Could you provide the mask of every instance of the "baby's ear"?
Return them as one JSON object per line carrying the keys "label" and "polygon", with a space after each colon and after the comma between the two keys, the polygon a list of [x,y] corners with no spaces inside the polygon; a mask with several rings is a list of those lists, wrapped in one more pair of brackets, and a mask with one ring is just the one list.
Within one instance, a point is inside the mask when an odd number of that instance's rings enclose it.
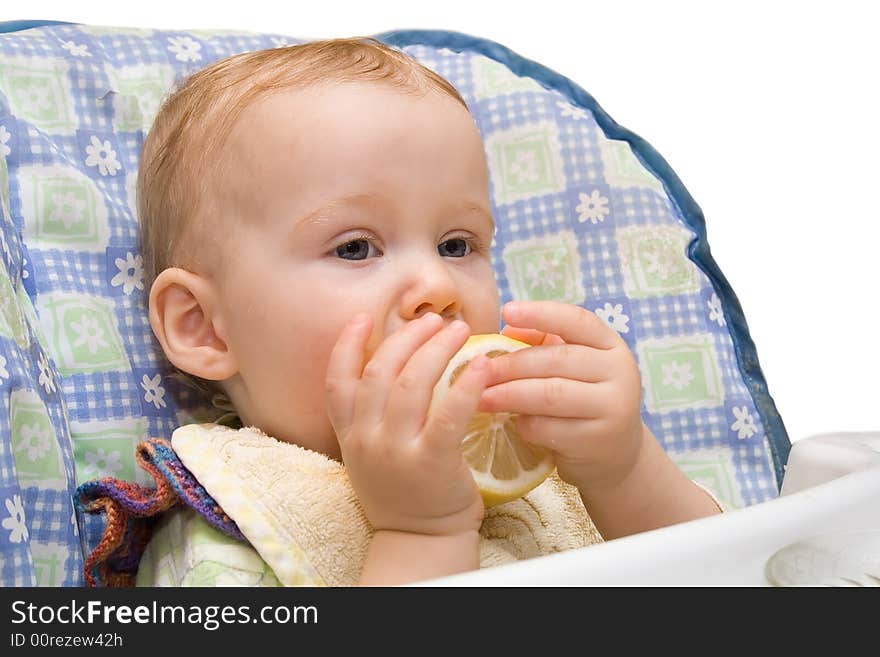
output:
{"label": "baby's ear", "polygon": [[215,314],[216,289],[210,281],[199,275],[179,268],[168,268],[160,273],[151,287],[149,299],[149,312],[150,324],[168,359],[180,370],[207,380],[222,381],[237,373],[237,361],[218,331],[218,318]]}

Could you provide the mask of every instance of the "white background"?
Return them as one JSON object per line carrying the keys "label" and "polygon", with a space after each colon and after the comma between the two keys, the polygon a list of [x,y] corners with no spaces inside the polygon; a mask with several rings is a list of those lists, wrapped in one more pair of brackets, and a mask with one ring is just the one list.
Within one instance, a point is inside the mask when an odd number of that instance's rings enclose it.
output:
{"label": "white background", "polygon": [[49,19],[104,25],[168,28],[227,28],[274,32],[304,38],[368,35],[403,28],[447,29],[491,39],[566,76],[587,90],[616,121],[647,140],[670,164],[705,213],[712,253],[740,300],[769,387],[792,441],[826,431],[880,429],[878,375],[880,371],[880,308],[877,291],[878,192],[880,126],[880,37],[870,2],[796,3],[740,1],[733,3],[616,0],[564,2],[557,0],[482,2],[474,0],[392,1],[248,0],[231,2],[40,0],[2,1],[0,20]]}

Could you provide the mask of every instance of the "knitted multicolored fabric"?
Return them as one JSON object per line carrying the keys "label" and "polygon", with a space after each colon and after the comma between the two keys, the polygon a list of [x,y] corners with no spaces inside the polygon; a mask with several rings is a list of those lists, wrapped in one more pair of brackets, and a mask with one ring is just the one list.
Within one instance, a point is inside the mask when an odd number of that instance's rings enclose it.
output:
{"label": "knitted multicolored fabric", "polygon": [[184,466],[175,453],[167,439],[152,438],[138,444],[136,451],[137,463],[155,480],[156,488],[151,488],[109,477],[83,483],[76,491],[75,502],[79,509],[88,513],[106,513],[106,525],[99,543],[85,561],[84,570],[85,579],[89,587],[117,587],[134,585],[141,556],[162,513],[179,504],[185,504],[195,510],[213,526],[231,537],[247,542],[237,526]]}

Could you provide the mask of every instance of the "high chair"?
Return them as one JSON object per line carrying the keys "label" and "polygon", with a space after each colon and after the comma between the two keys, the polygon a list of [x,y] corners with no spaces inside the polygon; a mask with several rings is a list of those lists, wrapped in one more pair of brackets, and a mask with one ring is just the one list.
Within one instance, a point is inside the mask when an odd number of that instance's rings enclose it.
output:
{"label": "high chair", "polygon": [[[578,550],[430,582],[439,585],[794,585],[875,583],[880,571],[871,555],[880,523],[880,432],[805,437],[792,446],[764,379],[738,298],[710,254],[703,214],[677,175],[647,141],[620,125],[578,84],[487,39],[443,31],[397,31],[376,35],[446,77],[463,95],[483,136],[491,175],[492,210],[497,227],[492,253],[501,299],[559,300],[593,310],[624,338],[639,362],[643,385],[642,417],[680,468],[719,498],[727,513]],[[0,23],[0,466],[0,583],[6,586],[82,586],[84,556],[96,545],[103,520],[74,511],[73,493],[82,481],[109,476],[146,485],[152,482],[134,461],[135,444],[151,436],[167,437],[182,423],[214,419],[221,413],[205,398],[178,383],[150,330],[137,237],[136,181],[139,152],[160,103],[176,81],[215,60],[240,52],[303,42],[295,36],[224,31],[178,31],[117,28],[40,21]]]}

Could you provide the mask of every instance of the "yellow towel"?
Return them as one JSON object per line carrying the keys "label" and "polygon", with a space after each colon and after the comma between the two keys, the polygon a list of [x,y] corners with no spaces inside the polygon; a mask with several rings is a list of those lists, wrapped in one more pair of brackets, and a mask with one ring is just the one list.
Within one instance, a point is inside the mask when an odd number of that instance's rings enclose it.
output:
{"label": "yellow towel", "polygon": [[[252,427],[237,430],[215,424],[190,424],[175,430],[171,445],[185,465],[234,521],[284,585],[295,585],[316,576],[330,586],[357,585],[372,532],[343,465],[320,454],[275,439]],[[565,483],[555,474],[521,499],[488,509],[481,528],[480,560],[482,568],[589,545],[603,540],[584,510],[577,489]]]}

